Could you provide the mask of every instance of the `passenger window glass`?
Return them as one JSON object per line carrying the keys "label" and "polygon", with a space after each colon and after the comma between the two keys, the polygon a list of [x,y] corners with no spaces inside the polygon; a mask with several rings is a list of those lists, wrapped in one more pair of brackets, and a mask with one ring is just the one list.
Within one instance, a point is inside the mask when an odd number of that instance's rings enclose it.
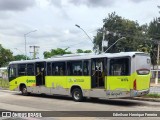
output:
{"label": "passenger window glass", "polygon": [[89,75],[89,61],[84,61],[83,64],[83,75]]}
{"label": "passenger window glass", "polygon": [[53,72],[53,75],[61,76],[65,75],[65,62],[56,62],[52,64],[53,71],[52,69]]}
{"label": "passenger window glass", "polygon": [[110,62],[110,71],[109,71],[111,76],[123,76],[131,74],[129,72],[129,58],[121,58],[119,59],[111,59]]}
{"label": "passenger window glass", "polygon": [[51,75],[52,74],[51,69],[51,63],[47,63],[47,75]]}
{"label": "passenger window glass", "polygon": [[82,74],[82,61],[76,61],[72,62],[69,62],[68,65],[68,75],[79,76],[83,75]]}
{"label": "passenger window glass", "polygon": [[34,76],[34,64],[28,64],[27,67],[27,75],[30,76]]}
{"label": "passenger window glass", "polygon": [[10,73],[9,77],[16,77],[16,68],[11,67],[10,70],[9,75]]}
{"label": "passenger window glass", "polygon": [[26,65],[24,64],[19,64],[18,67],[18,76],[22,76],[26,75]]}

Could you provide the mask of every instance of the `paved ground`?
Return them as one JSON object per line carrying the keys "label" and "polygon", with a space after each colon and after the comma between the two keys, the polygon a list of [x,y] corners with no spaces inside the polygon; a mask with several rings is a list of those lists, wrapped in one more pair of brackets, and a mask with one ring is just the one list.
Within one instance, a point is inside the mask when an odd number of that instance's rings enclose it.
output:
{"label": "paved ground", "polygon": [[[0,111],[8,110],[9,111],[160,111],[160,102],[140,101],[136,100],[124,99],[104,100],[91,100],[89,99],[85,101],[87,102],[74,102],[70,97],[50,96],[35,95],[27,96],[23,96],[19,93],[17,92],[13,92],[5,90],[1,90],[0,93]],[[80,118],[76,117],[78,118],[71,118],[76,120],[81,119],[79,120],[86,119],[102,120],[105,119],[112,119],[116,120],[118,118],[93,117],[95,118]],[[135,119],[133,118],[125,118],[117,117],[120,119]],[[139,119],[147,119],[149,120],[153,118],[149,118],[144,117]],[[53,118],[52,119],[60,120],[58,119],[63,119],[64,118]],[[50,118],[41,118],[42,120],[45,119],[49,120]],[[31,120],[37,120],[35,118]],[[65,118],[66,119],[72,119],[70,118]],[[154,118],[157,119],[159,118]]]}
{"label": "paved ground", "polygon": [[155,83],[151,83],[150,86],[150,93],[159,94],[160,94],[160,83],[156,85]]}
{"label": "paved ground", "polygon": [[160,86],[151,86],[150,89],[150,93],[156,94],[160,94]]}

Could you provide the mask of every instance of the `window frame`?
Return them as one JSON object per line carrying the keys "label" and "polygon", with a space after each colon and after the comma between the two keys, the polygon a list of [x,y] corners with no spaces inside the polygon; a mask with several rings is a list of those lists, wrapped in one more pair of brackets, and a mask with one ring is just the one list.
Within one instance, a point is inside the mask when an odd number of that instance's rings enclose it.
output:
{"label": "window frame", "polygon": [[[107,60],[109,59],[106,57],[100,57],[98,58],[92,58],[91,61],[91,66],[90,67],[91,71],[91,75],[93,75],[93,68],[92,69],[93,65],[92,67],[93,63],[95,64],[95,59],[97,62],[97,59],[102,59],[101,63],[102,61],[102,67],[104,74],[105,75],[109,74],[107,73],[108,71],[108,66],[107,68],[108,62]],[[95,67],[97,66],[93,66]],[[95,70],[97,68],[94,69]]]}
{"label": "window frame", "polygon": [[[8,68],[8,74],[9,72],[8,76],[9,82],[18,77],[18,72],[17,68],[18,70],[17,64],[10,64]],[[11,76],[10,72],[11,74],[11,69],[14,69],[15,71],[15,75],[13,76],[14,75]]]}
{"label": "window frame", "polygon": [[[52,76],[53,75],[52,70],[52,62],[46,62],[46,75],[48,76]],[[48,74],[48,64],[50,64],[50,74]]]}
{"label": "window frame", "polygon": [[[70,76],[83,76],[83,60],[74,60],[70,61],[67,61],[67,75]],[[74,62],[81,62],[81,69],[82,69],[81,73],[82,71],[81,75],[77,75],[69,74],[70,72],[70,70],[72,66],[68,67],[70,66],[68,64],[72,63],[71,66]]]}
{"label": "window frame", "polygon": [[[27,66],[26,69],[26,74],[27,72],[26,76],[35,76],[35,63],[27,63],[26,66]],[[33,70],[34,74],[32,75],[28,75],[28,65],[31,65],[29,64],[33,64]]]}
{"label": "window frame", "polygon": [[[17,69],[18,73],[17,71],[17,76],[20,76],[18,77],[22,76],[26,76],[27,74],[26,67],[27,69],[27,64],[25,63],[21,63],[23,64],[17,64]],[[23,65],[25,66],[24,73],[24,75],[20,75],[19,72],[20,74],[20,69],[19,71],[20,67],[21,66]],[[23,67],[21,67],[21,68],[22,68]]]}
{"label": "window frame", "polygon": [[[90,64],[90,60],[88,59],[84,60],[82,62],[82,75],[85,76],[90,76],[90,70],[91,72],[90,68],[91,70]],[[84,63],[87,62],[88,62],[88,74],[86,75],[84,75]]]}
{"label": "window frame", "polygon": [[[66,70],[67,72],[66,67],[66,62],[64,61],[56,61],[52,62],[51,63],[51,75],[54,76],[66,76]],[[56,75],[55,72],[55,68],[54,70],[55,66],[55,63],[59,63],[57,64],[62,63],[64,63],[64,70],[65,68],[64,73],[63,75]]]}
{"label": "window frame", "polygon": [[[130,76],[131,74],[131,57],[129,56],[126,56],[122,57],[118,57],[112,58],[108,58],[107,63],[108,63],[107,65],[108,73],[107,71],[108,76]],[[117,59],[115,60],[122,59],[128,59],[128,74],[126,75],[113,75],[109,74],[111,73],[111,60],[113,59]]]}

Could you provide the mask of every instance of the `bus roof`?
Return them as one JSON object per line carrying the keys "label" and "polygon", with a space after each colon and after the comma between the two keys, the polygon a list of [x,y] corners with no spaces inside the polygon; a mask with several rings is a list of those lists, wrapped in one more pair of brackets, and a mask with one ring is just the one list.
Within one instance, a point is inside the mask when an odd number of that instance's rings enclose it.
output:
{"label": "bus roof", "polygon": [[68,56],[66,55],[58,56],[47,59],[40,59],[30,60],[14,61],[10,62],[10,64],[27,63],[43,62],[57,61],[61,61],[74,60],[80,60],[84,59],[84,60],[95,58],[101,58],[105,57],[110,58],[121,57],[125,57],[129,56],[132,57],[134,55],[139,54],[143,54],[147,55],[146,53],[142,52],[121,52],[119,53],[106,53],[97,55],[93,54],[85,54],[81,55],[83,54],[68,55]]}

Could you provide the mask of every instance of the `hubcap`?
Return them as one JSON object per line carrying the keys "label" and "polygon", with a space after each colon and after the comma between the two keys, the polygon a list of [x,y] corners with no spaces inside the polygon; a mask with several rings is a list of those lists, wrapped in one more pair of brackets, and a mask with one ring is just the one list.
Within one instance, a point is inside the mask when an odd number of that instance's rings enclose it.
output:
{"label": "hubcap", "polygon": [[27,93],[27,89],[25,88],[23,88],[23,93]]}
{"label": "hubcap", "polygon": [[80,99],[80,93],[76,91],[74,93],[74,97],[76,100]]}

